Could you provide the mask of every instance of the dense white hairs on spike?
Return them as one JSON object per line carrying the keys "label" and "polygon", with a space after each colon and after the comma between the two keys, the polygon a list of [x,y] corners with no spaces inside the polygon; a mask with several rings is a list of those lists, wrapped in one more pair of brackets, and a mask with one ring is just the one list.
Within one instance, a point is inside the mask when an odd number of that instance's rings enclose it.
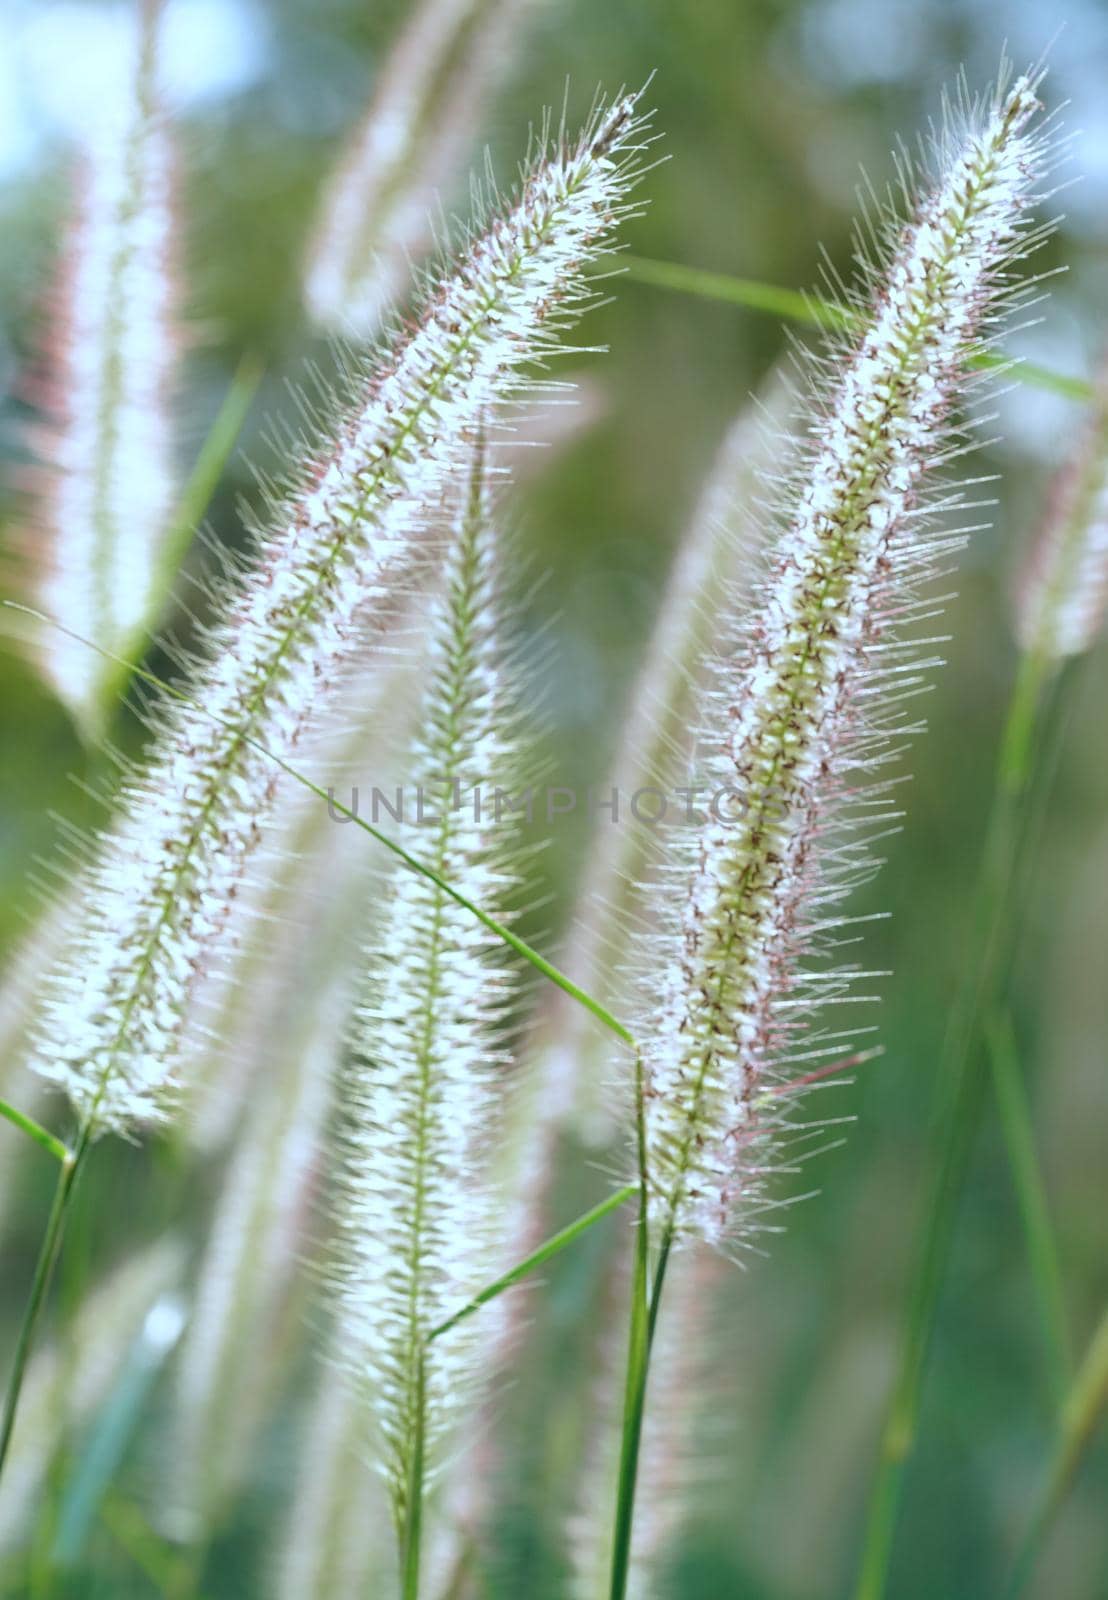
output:
{"label": "dense white hairs on spike", "polygon": [[[367,950],[367,987],[354,1019],[345,1089],[348,1114],[337,1216],[342,1240],[337,1271],[343,1358],[362,1386],[375,1420],[382,1462],[398,1521],[402,1523],[418,1419],[417,1361],[427,1335],[496,1275],[499,1256],[489,1145],[502,1096],[504,1011],[515,987],[498,942],[471,915],[425,878],[406,873],[396,877],[385,922]],[[479,449],[471,487],[459,510],[443,592],[433,623],[421,728],[413,751],[412,784],[437,798],[436,821],[425,821],[420,854],[437,873],[478,905],[501,912],[514,876],[505,852],[513,831],[485,805],[477,816],[470,792],[495,784],[508,789],[519,759],[499,625],[497,558]],[[472,1396],[474,1349],[490,1335],[475,1319],[427,1347],[425,1437],[429,1461]]]}
{"label": "dense white hairs on spike", "polygon": [[631,95],[594,114],[580,138],[535,156],[514,202],[497,212],[432,294],[422,316],[384,364],[366,374],[303,486],[276,510],[251,574],[224,601],[191,702],[164,712],[152,758],[126,785],[122,812],[87,873],[83,919],[55,980],[34,1064],[67,1092],[90,1135],[106,1128],[124,1131],[163,1115],[172,1087],[177,1039],[190,990],[217,942],[268,815],[277,769],[269,753],[288,760],[339,666],[364,642],[376,615],[428,545],[434,505],[462,465],[466,440],[480,417],[526,389],[526,364],[556,347],[556,337],[590,297],[583,269],[612,242],[613,226],[626,213],[644,128]]}
{"label": "dense white hairs on spike", "polygon": [[312,315],[322,324],[366,338],[374,335],[409,277],[409,259],[425,253],[431,238],[431,213],[437,188],[452,177],[470,152],[477,122],[494,78],[502,75],[511,56],[511,41],[534,0],[420,0],[410,13],[397,40],[380,68],[371,102],[328,185],[309,250],[303,292]]}
{"label": "dense white hairs on spike", "polygon": [[844,1052],[843,1040],[806,1031],[805,1018],[818,1005],[857,999],[851,968],[826,969],[840,900],[870,867],[866,846],[876,829],[888,824],[891,741],[907,734],[902,702],[919,687],[923,663],[911,625],[935,606],[921,587],[960,545],[962,534],[932,527],[922,497],[928,473],[964,444],[949,422],[968,357],[1017,299],[1009,269],[1035,239],[1027,220],[1047,156],[1033,80],[1021,76],[981,105],[950,114],[936,142],[933,172],[908,222],[887,225],[889,265],[868,268],[862,332],[847,335],[818,397],[818,415],[756,597],[701,702],[708,786],[719,798],[674,857],[675,882],[656,897],[654,912],[664,928],[645,953],[661,995],[644,1020],[648,1153],[655,1238],[698,1236],[733,1246],[750,1244],[771,1162],[783,1162],[792,1093],[775,1091],[822,1053]]}
{"label": "dense white hairs on spike", "polygon": [[[52,617],[111,652],[126,653],[149,623],[165,535],[171,523],[175,495],[172,402],[179,342],[175,319],[173,149],[157,92],[157,5],[137,6],[127,45],[134,59],[124,95],[104,98],[86,127],[74,188],[74,210],[64,262],[48,400],[52,421],[34,441],[47,467],[44,509],[46,565],[39,584],[40,603]],[[83,722],[96,728],[116,665],[58,631],[45,631],[40,642],[44,664],[60,695]]]}
{"label": "dense white hairs on spike", "polygon": [[1102,624],[1108,602],[1108,362],[1100,373],[1089,418],[1073,455],[1057,474],[1046,516],[1029,554],[1017,595],[1018,636],[1023,647],[1050,660],[1079,654],[1090,647]]}

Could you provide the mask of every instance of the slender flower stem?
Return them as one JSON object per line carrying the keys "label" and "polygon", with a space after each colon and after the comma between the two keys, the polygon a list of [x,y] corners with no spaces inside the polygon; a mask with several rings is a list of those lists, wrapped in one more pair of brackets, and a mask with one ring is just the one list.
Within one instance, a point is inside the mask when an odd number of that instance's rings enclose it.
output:
{"label": "slender flower stem", "polygon": [[635,1252],[617,1499],[613,1541],[610,1600],[624,1600],[629,1573],[635,1494],[652,1344],[668,1258],[673,1239],[673,1228],[668,1226],[659,1251],[652,1284],[649,1280],[650,1243],[649,1236],[649,1181],[646,1118],[645,1070],[641,1053],[637,1052],[634,1078],[639,1205],[636,1227]]}
{"label": "slender flower stem", "polygon": [[983,1085],[980,1030],[1002,984],[1011,938],[1018,879],[1016,866],[1025,829],[1025,807],[1046,697],[1049,664],[1037,653],[1027,652],[1021,658],[1000,745],[995,789],[973,898],[971,946],[978,956],[962,982],[945,1036],[938,1073],[940,1107],[935,1130],[932,1178],[912,1274],[893,1389],[879,1447],[879,1460],[871,1490],[856,1600],[878,1600],[884,1595],[904,1468],[914,1442],[929,1341],[955,1223],[959,1198],[970,1159]]}
{"label": "slender flower stem", "polygon": [[77,1180],[90,1146],[88,1128],[81,1131],[73,1151],[67,1151],[63,1159],[37,1262],[30,1292],[24,1312],[5,1395],[0,1430],[0,1475],[6,1461],[16,1417],[20,1396],[38,1325],[59,1253]]}
{"label": "slender flower stem", "polygon": [[19,1129],[63,1164],[69,1159],[70,1153],[66,1145],[49,1132],[30,1116],[20,1111],[0,1098],[0,1116]]}
{"label": "slender flower stem", "polygon": [[672,1229],[664,1236],[648,1289],[647,1281],[646,1214],[644,1210],[639,1219],[632,1301],[628,1359],[610,1590],[610,1600],[624,1600],[629,1574],[638,1468],[651,1356],[661,1296],[673,1238]]}
{"label": "slender flower stem", "polygon": [[426,1415],[426,1357],[422,1351],[417,1358],[414,1402],[415,1412],[415,1425],[402,1533],[402,1600],[419,1600],[420,1562],[422,1539],[422,1513],[424,1477],[424,1446]]}

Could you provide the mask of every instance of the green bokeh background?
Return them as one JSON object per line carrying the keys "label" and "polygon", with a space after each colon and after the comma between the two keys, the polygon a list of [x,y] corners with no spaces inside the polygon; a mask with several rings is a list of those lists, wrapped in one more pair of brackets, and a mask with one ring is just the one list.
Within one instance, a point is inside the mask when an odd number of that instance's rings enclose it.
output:
{"label": "green bokeh background", "polygon": [[[886,1051],[835,1104],[855,1118],[843,1142],[781,1191],[820,1189],[735,1279],[715,1328],[722,1413],[717,1471],[690,1507],[666,1592],[677,1600],[826,1600],[849,1593],[925,1174],[937,1052],[967,948],[967,892],[978,858],[996,745],[1015,666],[1009,599],[1013,568],[1081,414],[1075,404],[1020,391],[998,401],[1000,436],[973,470],[999,473],[995,519],[963,559],[945,654],[905,793],[907,820],[862,908],[892,912],[868,934],[866,965],[887,969],[879,1020]],[[483,118],[498,173],[509,176],[535,116],[567,91],[573,122],[595,90],[657,74],[650,91],[666,160],[646,181],[647,211],[626,232],[633,252],[797,287],[816,283],[822,249],[846,273],[859,162],[879,188],[890,176],[893,137],[920,129],[963,62],[972,86],[989,84],[1005,39],[1018,59],[1039,54],[1056,25],[1047,8],[1008,0],[916,3],[546,0],[536,3],[516,69]],[[589,321],[586,339],[611,351],[564,362],[599,398],[599,417],[520,489],[513,510],[531,572],[548,573],[526,615],[543,636],[547,745],[560,784],[603,782],[627,691],[681,530],[725,425],[783,350],[786,336],[773,319],[626,281]],[[319,189],[405,8],[394,0],[276,0],[247,14],[266,41],[261,75],[241,91],[185,113],[182,187],[188,246],[183,276],[195,329],[182,406],[182,464],[191,460],[242,352],[261,353],[267,378],[209,517],[220,537],[239,543],[238,498],[257,499],[247,457],[277,469],[265,418],[292,414],[284,384],[329,355],[300,312],[297,274]],[[899,1600],[996,1598],[1050,1455],[1050,1395],[1025,1246],[995,1115],[988,1102],[937,1325],[917,1453],[908,1469],[889,1592]],[[1075,1346],[1083,1349],[1108,1301],[1108,982],[1108,661],[1103,643],[1067,673],[1011,998],[1060,1252]],[[520,1454],[515,1494],[505,1500],[489,1595],[561,1596],[560,1496],[572,1463],[603,1248],[596,1237],[547,1275],[524,1375],[503,1398]],[[1069,268],[1018,349],[1086,377],[1096,368],[1108,305],[1105,160],[1093,84],[1108,71],[1108,12],[1081,3],[1053,49],[1049,99],[1075,98],[1068,177],[1088,173],[1041,265]],[[0,658],[0,940],[11,949],[34,911],[28,877],[36,857],[59,859],[54,810],[84,823],[94,812],[70,778],[100,770],[30,666],[7,648]],[[22,373],[47,336],[41,293],[65,213],[65,144],[46,139],[30,165],[0,186],[0,338],[5,382],[0,450],[21,459]],[[72,1246],[92,1277],[142,1239],[179,1223],[199,1238],[217,1173],[181,1188],[156,1152],[113,1147],[97,1160]],[[210,1598],[265,1594],[260,1566],[296,1447],[289,1414],[279,1413],[262,1442],[252,1485],[211,1554],[202,1592]],[[1045,1600],[1093,1600],[1108,1593],[1108,1448],[1096,1443],[1068,1500],[1031,1592]],[[49,1160],[31,1151],[0,1227],[0,1338],[6,1351],[27,1284],[49,1193]],[[46,1578],[42,1594],[143,1596],[157,1592],[100,1529],[76,1574]],[[541,858],[543,908],[530,925],[553,936],[572,903],[584,838],[566,826]],[[121,1491],[143,1503],[162,1405],[155,1394],[120,1475]],[[566,1153],[566,1212],[604,1184],[581,1153]],[[10,491],[0,504],[13,550],[22,504]],[[0,1162],[17,1159],[18,1136],[0,1126]],[[13,5],[11,37],[27,9]]]}

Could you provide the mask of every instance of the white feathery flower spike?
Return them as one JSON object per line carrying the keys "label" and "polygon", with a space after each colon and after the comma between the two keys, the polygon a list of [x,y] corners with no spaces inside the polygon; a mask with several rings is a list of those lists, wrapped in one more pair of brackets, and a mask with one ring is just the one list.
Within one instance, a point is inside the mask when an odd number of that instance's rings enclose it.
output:
{"label": "white feathery flower spike", "polygon": [[166,712],[150,762],[126,784],[125,806],[85,877],[85,913],[54,983],[34,1062],[41,1073],[67,1091],[88,1138],[107,1128],[125,1132],[162,1114],[172,1086],[177,1041],[190,990],[218,940],[247,863],[261,836],[278,770],[271,757],[288,760],[330,680],[365,638],[383,607],[431,544],[434,506],[464,460],[465,443],[479,419],[527,389],[526,365],[556,348],[556,335],[590,299],[583,269],[612,242],[614,225],[626,214],[644,133],[634,96],[624,96],[592,117],[575,143],[562,138],[530,164],[515,202],[496,213],[433,293],[421,318],[383,366],[369,370],[301,489],[274,511],[274,531],[263,534],[253,572],[223,604],[192,699]]}
{"label": "white feathery flower spike", "polygon": [[1088,650],[1101,627],[1108,604],[1108,362],[1098,377],[1092,411],[1074,454],[1057,475],[1046,517],[1029,555],[1016,598],[1018,635],[1022,648],[1056,661]]}
{"label": "white feathery flower spike", "polygon": [[644,1030],[648,1163],[652,1186],[651,1227],[661,1247],[685,1235],[736,1246],[749,1242],[764,1196],[764,1175],[788,1123],[790,1074],[845,1050],[840,1036],[802,1032],[805,1013],[821,1003],[852,1000],[852,969],[825,970],[839,901],[868,869],[866,840],[889,819],[889,742],[907,734],[901,704],[921,683],[920,646],[904,631],[935,608],[919,589],[965,535],[929,530],[922,495],[927,474],[964,446],[949,420],[968,358],[1019,296],[1009,268],[1036,240],[1026,218],[1046,163],[1046,139],[1035,125],[1037,80],[1023,75],[980,106],[949,116],[936,146],[936,175],[906,224],[885,225],[894,242],[888,268],[868,273],[869,309],[833,367],[768,568],[734,646],[724,650],[701,710],[705,736],[715,747],[706,766],[713,803],[674,868],[682,887],[657,896],[656,915],[678,906],[662,936],[666,971]]}
{"label": "white feathery flower spike", "polygon": [[[367,989],[355,1013],[345,1088],[348,1122],[337,1212],[340,1234],[337,1280],[342,1357],[366,1393],[399,1528],[404,1526],[409,1478],[418,1437],[432,1468],[443,1440],[471,1397],[475,1340],[486,1343],[490,1329],[467,1322],[427,1347],[422,1384],[418,1367],[427,1336],[497,1274],[496,1205],[488,1151],[503,1096],[503,1024],[514,986],[498,940],[431,881],[404,872],[395,881],[387,917],[367,952]],[[413,755],[413,782],[438,801],[421,855],[440,876],[482,907],[500,909],[513,882],[509,828],[471,794],[491,781],[510,788],[519,760],[499,622],[497,555],[479,446],[470,489],[460,509],[443,593],[434,619],[423,713]]]}
{"label": "white feathery flower spike", "polygon": [[[58,310],[57,361],[47,389],[51,420],[34,441],[46,465],[44,507],[46,564],[38,585],[40,602],[52,617],[111,652],[127,654],[151,620],[164,538],[171,524],[175,499],[174,440],[171,409],[180,339],[176,328],[174,170],[172,142],[157,90],[159,4],[144,0],[127,43],[134,57],[124,98],[103,103],[88,128],[74,186],[75,200]],[[44,666],[62,698],[86,728],[97,730],[116,675],[115,664],[57,631],[45,631],[40,643]]]}
{"label": "white feathery flower spike", "polygon": [[366,339],[375,334],[409,277],[411,258],[424,254],[431,240],[430,210],[437,190],[468,157],[477,119],[493,79],[502,73],[511,54],[511,37],[534,0],[423,0],[412,11],[380,71],[369,108],[353,136],[326,191],[310,247],[303,290],[309,311],[322,324]]}

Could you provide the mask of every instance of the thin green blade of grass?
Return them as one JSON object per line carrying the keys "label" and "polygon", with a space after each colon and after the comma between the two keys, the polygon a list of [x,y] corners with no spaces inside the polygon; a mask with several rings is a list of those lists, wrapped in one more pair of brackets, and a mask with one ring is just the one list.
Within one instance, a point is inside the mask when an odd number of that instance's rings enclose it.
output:
{"label": "thin green blade of grass", "polygon": [[159,611],[175,580],[196,528],[207,512],[239,437],[264,374],[264,364],[258,355],[249,352],[243,356],[235,370],[218,411],[203,442],[181,496],[171,529],[162,549],[158,602]]}
{"label": "thin green blade of grass", "polygon": [[68,1152],[60,1164],[59,1176],[35,1266],[31,1288],[24,1308],[0,1416],[0,1475],[6,1461],[12,1438],[19,1401],[36,1333],[60,1250],[75,1184],[88,1148],[87,1141],[81,1141],[74,1152]]}
{"label": "thin green blade of grass", "polygon": [[0,1116],[16,1127],[60,1162],[65,1162],[69,1157],[70,1153],[66,1145],[40,1125],[35,1119],[17,1109],[4,1100],[0,1098]]}
{"label": "thin green blade of grass", "polygon": [[190,1568],[175,1549],[152,1528],[140,1508],[121,1494],[108,1488],[100,1507],[99,1522],[121,1550],[166,1600],[206,1600],[195,1589]]}
{"label": "thin green blade of grass", "polygon": [[1108,1407],[1108,1311],[1105,1311],[1089,1345],[1065,1402],[1054,1459],[1016,1562],[1008,1592],[1009,1600],[1014,1600],[1025,1592],[1055,1520]]}
{"label": "thin green blade of grass", "polygon": [[52,1562],[59,1568],[72,1569],[83,1556],[106,1494],[137,1429],[157,1377],[176,1344],[185,1321],[183,1305],[176,1298],[166,1297],[151,1308],[109,1401],[100,1414],[86,1442],[61,1499]]}
{"label": "thin green blade of grass", "polygon": [[428,1344],[439,1338],[566,1248],[589,1229],[620,1207],[639,1192],[638,1184],[630,1184],[618,1190],[549,1238],[534,1251],[489,1285],[456,1313],[432,1330],[427,1339]]}
{"label": "thin green blade of grass", "polygon": [[[655,287],[745,308],[828,330],[848,329],[859,322],[852,310],[820,297],[768,283],[671,262],[621,254],[619,260],[630,279]],[[970,366],[990,370],[1010,368],[1020,382],[1079,402],[1094,398],[1094,386],[1087,381],[1026,360],[1016,360],[1000,352],[982,352],[970,359]]]}
{"label": "thin green blade of grass", "polygon": [[1035,1146],[1032,1119],[1018,1060],[1011,1017],[997,1013],[987,1019],[986,1036],[993,1085],[998,1104],[1007,1154],[1024,1230],[1053,1391],[1059,1407],[1064,1403],[1074,1372],[1057,1246]]}

